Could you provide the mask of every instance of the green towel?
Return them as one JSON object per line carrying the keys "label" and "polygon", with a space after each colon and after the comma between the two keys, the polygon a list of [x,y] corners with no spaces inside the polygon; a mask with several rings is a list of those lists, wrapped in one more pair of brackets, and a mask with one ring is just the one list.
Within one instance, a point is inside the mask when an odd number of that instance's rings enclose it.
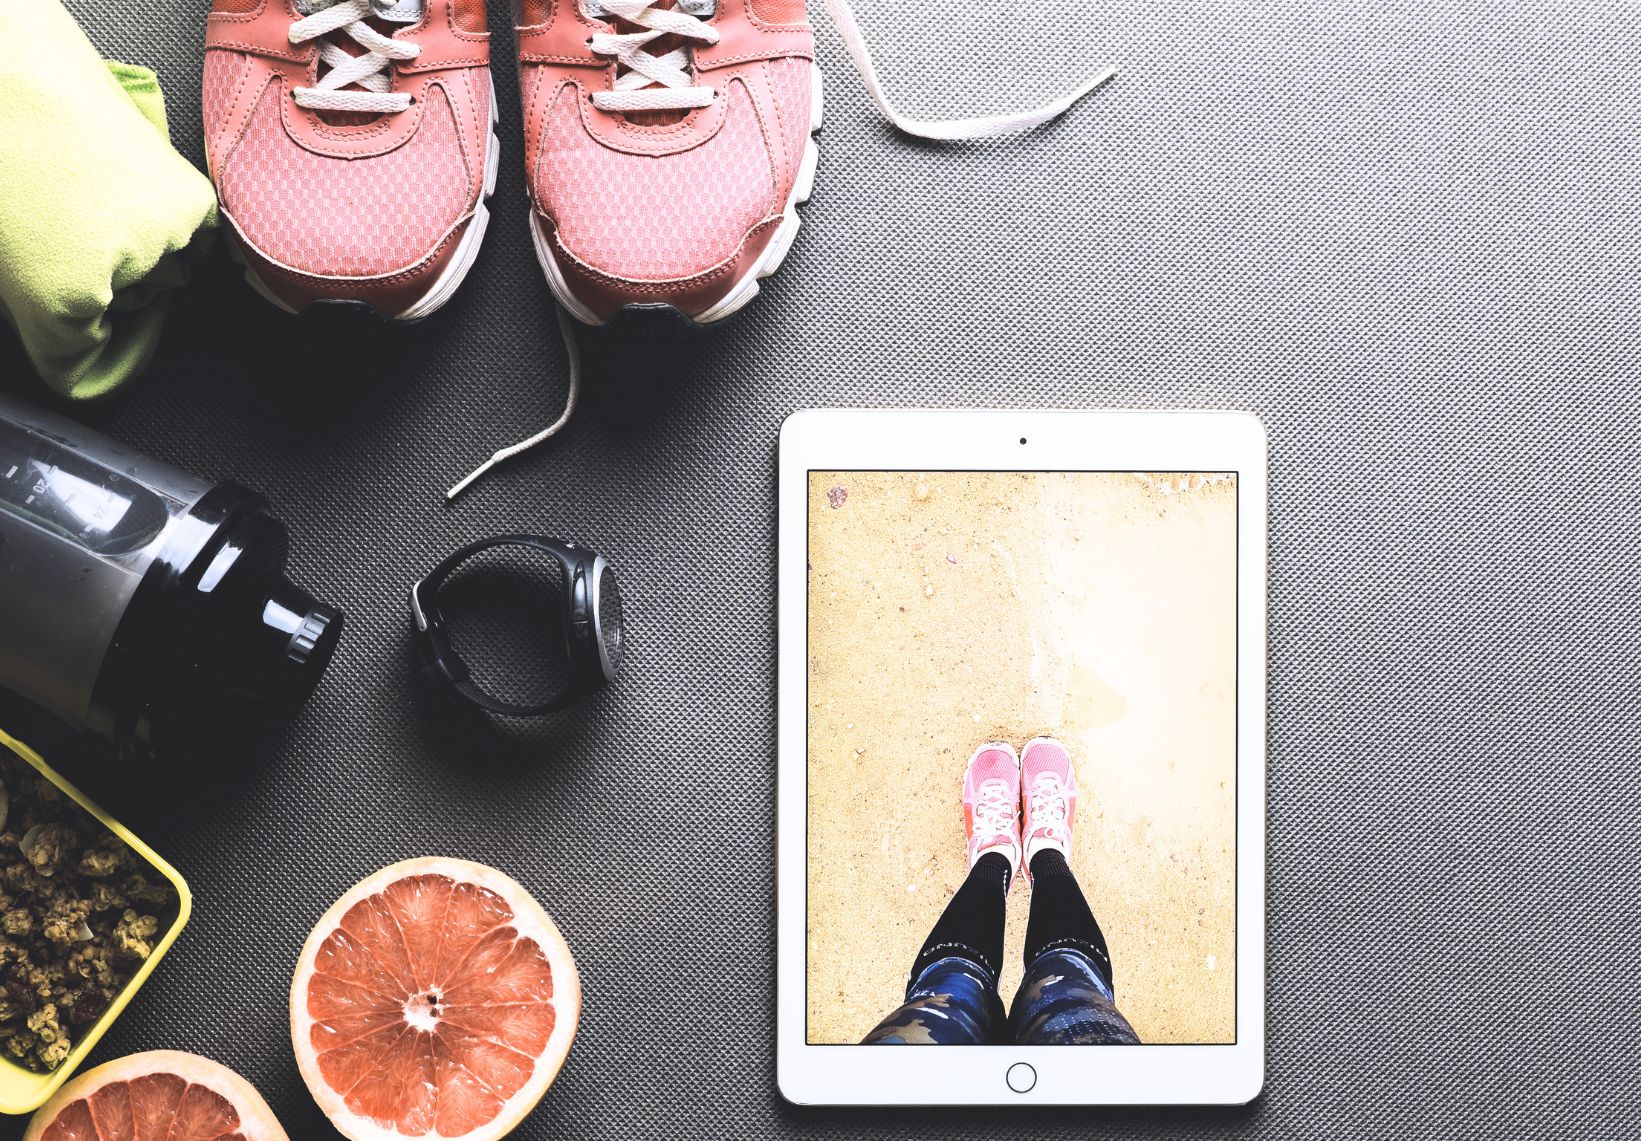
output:
{"label": "green towel", "polygon": [[103,61],[59,0],[0,0],[0,272],[0,312],[16,328],[33,364],[50,386],[73,399],[102,396],[145,367],[158,339],[171,289],[186,281],[185,254],[200,250],[216,222],[216,199],[211,183],[170,145],[158,79],[148,68]]}

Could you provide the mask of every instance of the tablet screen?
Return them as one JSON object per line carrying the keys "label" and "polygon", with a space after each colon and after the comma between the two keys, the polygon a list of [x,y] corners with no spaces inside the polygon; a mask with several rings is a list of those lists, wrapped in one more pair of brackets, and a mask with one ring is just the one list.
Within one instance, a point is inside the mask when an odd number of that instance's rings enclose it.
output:
{"label": "tablet screen", "polygon": [[1236,1041],[1237,479],[1233,473],[810,471],[808,488],[805,1028],[809,1044],[936,1042],[949,1044],[1228,1043]]}

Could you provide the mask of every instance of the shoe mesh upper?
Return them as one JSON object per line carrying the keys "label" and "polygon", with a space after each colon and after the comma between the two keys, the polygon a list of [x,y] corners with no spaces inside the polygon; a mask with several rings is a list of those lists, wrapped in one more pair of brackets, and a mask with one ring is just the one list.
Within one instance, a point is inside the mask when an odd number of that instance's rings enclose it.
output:
{"label": "shoe mesh upper", "polygon": [[590,136],[583,124],[575,88],[566,86],[559,94],[546,126],[536,176],[536,197],[555,224],[560,242],[579,260],[608,275],[635,280],[669,280],[694,276],[730,258],[753,228],[784,205],[776,199],[776,174],[752,100],[742,84],[734,81],[726,88],[727,114],[722,128],[704,144],[671,154],[654,156],[615,151]]}
{"label": "shoe mesh upper", "polygon": [[202,103],[205,135],[208,149],[214,152],[217,134],[230,110],[235,91],[249,67],[250,59],[240,54],[219,50],[208,50],[205,54],[202,78]]}
{"label": "shoe mesh upper", "polygon": [[[299,146],[288,135],[281,120],[279,84],[267,86],[243,136],[216,174],[220,198],[248,241],[265,256],[302,272],[322,276],[359,277],[389,274],[412,267],[431,253],[439,240],[468,210],[478,194],[468,174],[451,105],[440,87],[431,88],[417,132],[404,144],[383,154],[353,159],[322,156]],[[207,70],[205,106],[232,89],[220,64],[215,77]],[[476,114],[488,117],[487,89],[476,94]]]}
{"label": "shoe mesh upper", "polygon": [[790,58],[770,61],[765,65],[781,122],[782,154],[782,194],[787,196],[796,180],[810,134],[812,64],[806,59]]}

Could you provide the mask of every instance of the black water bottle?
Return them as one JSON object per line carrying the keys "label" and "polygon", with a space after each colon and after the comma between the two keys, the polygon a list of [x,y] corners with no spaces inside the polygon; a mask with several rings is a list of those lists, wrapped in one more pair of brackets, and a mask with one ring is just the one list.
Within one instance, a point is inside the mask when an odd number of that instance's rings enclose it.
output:
{"label": "black water bottle", "polygon": [[0,684],[110,744],[121,758],[160,757],[240,727],[295,711],[309,696],[332,655],[343,625],[342,614],[286,580],[287,534],[260,496],[231,483],[210,484],[61,417],[0,396]]}

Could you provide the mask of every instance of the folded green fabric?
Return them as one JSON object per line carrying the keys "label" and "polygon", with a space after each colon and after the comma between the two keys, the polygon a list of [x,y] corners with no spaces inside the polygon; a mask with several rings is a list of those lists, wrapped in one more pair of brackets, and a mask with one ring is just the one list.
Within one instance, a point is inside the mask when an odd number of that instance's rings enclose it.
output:
{"label": "folded green fabric", "polygon": [[216,222],[216,197],[209,181],[170,145],[158,79],[148,68],[103,61],[59,0],[0,0],[0,150],[0,313],[16,328],[34,365],[49,385],[73,399],[103,395],[144,368],[158,340],[170,290],[186,281],[186,254],[201,250]]}

